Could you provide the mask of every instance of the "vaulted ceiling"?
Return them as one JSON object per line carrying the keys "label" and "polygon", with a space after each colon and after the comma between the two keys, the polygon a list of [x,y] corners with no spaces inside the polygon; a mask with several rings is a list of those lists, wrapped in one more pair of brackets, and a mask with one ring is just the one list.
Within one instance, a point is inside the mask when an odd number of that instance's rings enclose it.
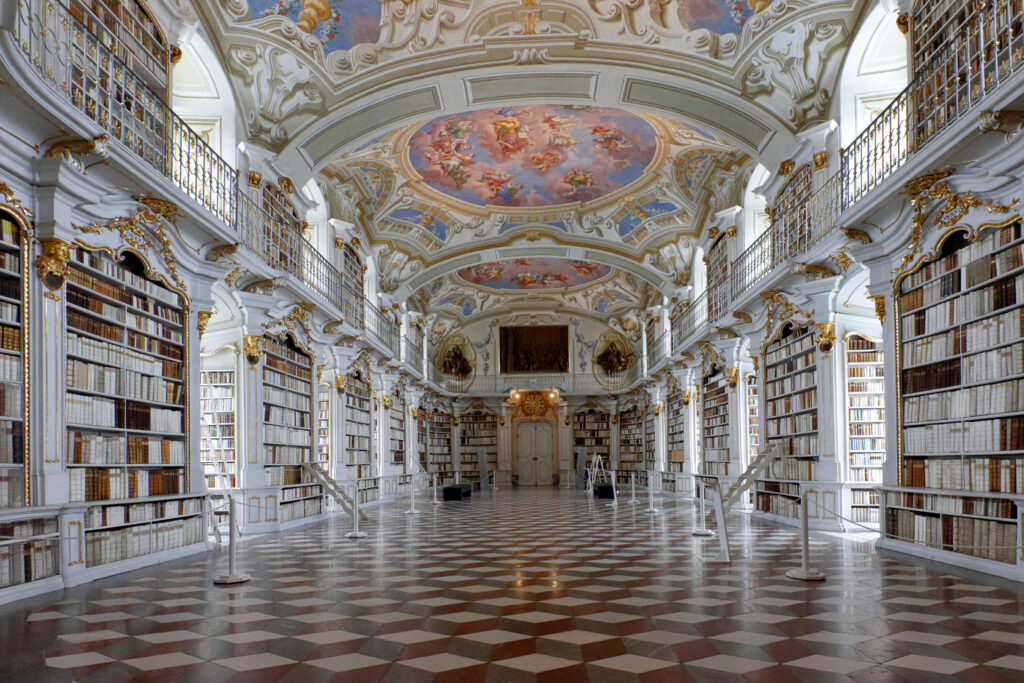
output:
{"label": "vaulted ceiling", "polygon": [[359,225],[377,252],[380,290],[419,307],[468,320],[512,307],[581,311],[608,318],[627,308],[649,305],[689,281],[697,239],[716,213],[737,204],[756,162],[784,159],[792,149],[796,132],[826,116],[843,51],[863,2],[855,0],[336,0],[216,0],[199,8],[231,74],[249,138],[276,155],[279,166],[292,178],[317,177],[335,217]]}

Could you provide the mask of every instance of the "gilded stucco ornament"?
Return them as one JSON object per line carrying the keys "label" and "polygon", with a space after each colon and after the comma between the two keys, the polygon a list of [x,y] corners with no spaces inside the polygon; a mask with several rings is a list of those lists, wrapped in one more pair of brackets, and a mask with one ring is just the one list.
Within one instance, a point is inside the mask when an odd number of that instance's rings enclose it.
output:
{"label": "gilded stucco ornament", "polygon": [[738,385],[739,381],[739,368],[733,367],[731,368],[727,368],[726,373],[726,383],[730,388],[734,388]]}
{"label": "gilded stucco ornament", "polygon": [[169,201],[148,195],[134,195],[133,199],[146,207],[156,215],[161,216],[169,222],[173,223],[179,218],[179,209],[177,205]]}
{"label": "gilded stucco ornament", "polygon": [[885,323],[886,311],[885,295],[878,295],[876,296],[869,296],[868,298],[873,301],[876,315],[880,323]]}
{"label": "gilded stucco ornament", "polygon": [[197,311],[197,329],[199,338],[202,338],[215,311]]}
{"label": "gilded stucco ornament", "polygon": [[836,342],[835,325],[833,322],[817,323],[818,334],[815,340],[815,343],[819,351],[825,354],[829,353],[834,347]]}
{"label": "gilded stucco ornament", "polygon": [[235,243],[231,244],[226,244],[213,247],[207,253],[205,257],[207,261],[215,262],[229,260],[229,258],[235,254],[241,246],[241,243]]}
{"label": "gilded stucco ornament", "polygon": [[6,204],[13,209],[21,213],[27,218],[33,217],[33,212],[23,205],[21,201],[17,199],[15,191],[6,183],[0,181],[0,195],[2,195]]}
{"label": "gilded stucco ornament", "polygon": [[872,240],[869,234],[863,230],[848,228],[844,228],[842,233],[851,241],[863,245],[871,244]]}
{"label": "gilded stucco ornament", "polygon": [[737,320],[739,324],[751,324],[753,321],[752,317],[750,314],[743,311],[737,311],[732,313],[733,317]]}
{"label": "gilded stucco ornament", "polygon": [[812,158],[814,169],[819,171],[827,168],[828,164],[828,151],[820,151],[822,152],[815,153]]}
{"label": "gilded stucco ornament", "polygon": [[52,292],[59,290],[63,287],[69,273],[68,262],[71,257],[71,246],[59,238],[45,238],[40,241],[41,252],[35,262],[37,273],[44,285]]}
{"label": "gilded stucco ornament", "polygon": [[[336,374],[335,376],[334,385],[336,392],[340,395],[345,393],[347,386],[347,375],[343,374]],[[417,417],[416,409],[413,409],[413,417]]]}
{"label": "gilded stucco ornament", "polygon": [[261,336],[257,335],[245,335],[243,339],[243,354],[249,365],[254,367],[260,363],[261,356],[262,352],[261,347]]}
{"label": "gilded stucco ornament", "polygon": [[683,390],[681,398],[681,402],[683,406],[689,406],[692,399],[692,390]]}

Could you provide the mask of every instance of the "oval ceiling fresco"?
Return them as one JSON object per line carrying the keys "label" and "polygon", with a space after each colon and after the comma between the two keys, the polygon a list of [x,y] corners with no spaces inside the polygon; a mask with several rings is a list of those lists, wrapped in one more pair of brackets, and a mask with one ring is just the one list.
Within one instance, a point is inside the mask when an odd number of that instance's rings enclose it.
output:
{"label": "oval ceiling fresco", "polygon": [[481,110],[441,117],[426,124],[412,135],[409,145],[409,162],[430,187],[448,196],[479,206],[518,207],[543,207],[591,201],[618,190],[640,178],[654,160],[657,149],[657,133],[644,118],[622,110],[576,105],[534,105]]}
{"label": "oval ceiling fresco", "polygon": [[497,290],[531,290],[572,288],[592,283],[611,274],[612,268],[606,265],[585,261],[556,258],[520,258],[485,263],[457,270],[458,277],[471,284]]}

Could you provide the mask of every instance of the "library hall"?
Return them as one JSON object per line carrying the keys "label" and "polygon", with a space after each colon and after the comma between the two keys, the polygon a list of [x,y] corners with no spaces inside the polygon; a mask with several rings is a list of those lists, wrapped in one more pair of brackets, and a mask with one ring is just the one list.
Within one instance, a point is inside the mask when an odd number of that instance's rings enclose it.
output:
{"label": "library hall", "polygon": [[0,683],[475,683],[1024,683],[1024,0],[0,0]]}

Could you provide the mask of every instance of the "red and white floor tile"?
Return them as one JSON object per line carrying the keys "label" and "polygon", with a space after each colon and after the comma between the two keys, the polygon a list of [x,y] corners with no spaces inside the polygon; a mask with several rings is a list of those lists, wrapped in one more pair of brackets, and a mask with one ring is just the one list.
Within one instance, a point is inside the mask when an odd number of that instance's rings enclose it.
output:
{"label": "red and white floor tile", "polygon": [[612,507],[576,491],[515,489],[477,495],[472,501],[424,507],[421,515],[405,515],[405,502],[389,503],[371,513],[366,540],[348,540],[348,518],[339,516],[288,532],[245,540],[239,562],[254,578],[241,586],[215,587],[210,579],[225,563],[221,552],[150,568],[0,609],[1,679],[15,681],[357,681],[558,681],[1024,681],[1024,587],[893,556],[877,556],[869,543],[816,534],[812,543],[813,563],[829,575],[824,583],[807,584],[786,578],[785,571],[800,562],[797,532],[733,516],[733,566],[708,566],[704,560],[717,554],[717,541],[693,538],[694,512],[691,503],[666,497],[660,515],[647,515],[644,505]]}

